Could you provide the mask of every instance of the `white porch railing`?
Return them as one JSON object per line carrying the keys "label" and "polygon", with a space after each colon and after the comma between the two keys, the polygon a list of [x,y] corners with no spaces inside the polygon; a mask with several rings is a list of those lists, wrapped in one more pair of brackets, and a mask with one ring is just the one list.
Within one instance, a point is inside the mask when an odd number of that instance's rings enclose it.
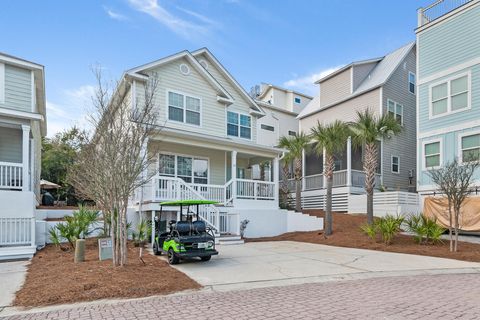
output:
{"label": "white porch railing", "polygon": [[16,189],[21,190],[23,186],[23,164],[19,163],[0,162],[0,189]]}
{"label": "white porch railing", "polygon": [[319,189],[323,188],[323,183],[324,177],[323,179],[323,174],[317,174],[315,175],[305,176],[304,180],[305,186],[304,190],[310,190]]}
{"label": "white porch railing", "polygon": [[[351,184],[355,187],[364,187],[365,185],[365,172],[363,171],[356,170],[352,170]],[[375,174],[375,186],[376,188],[380,187],[381,183],[380,174]]]}
{"label": "white porch railing", "polygon": [[347,170],[341,170],[337,171],[334,171],[333,176],[333,187],[347,186],[348,177],[348,173]]}
{"label": "white porch railing", "polygon": [[265,200],[275,200],[275,182],[270,182],[253,180],[241,179],[237,179],[237,198],[242,199]]}
{"label": "white porch railing", "polygon": [[35,244],[35,218],[5,218],[1,217],[0,220],[0,246],[30,246]]}
{"label": "white porch railing", "polygon": [[226,189],[224,185],[220,185],[198,184],[187,184],[191,187],[206,199],[219,202],[224,204],[226,197]]}
{"label": "white porch railing", "polygon": [[239,235],[240,233],[240,215],[237,213],[220,212],[220,233],[224,234],[228,234]]}
{"label": "white porch railing", "polygon": [[439,18],[440,17],[448,13],[469,2],[473,0],[438,0],[433,3],[427,7],[418,9],[418,27],[419,27]]}

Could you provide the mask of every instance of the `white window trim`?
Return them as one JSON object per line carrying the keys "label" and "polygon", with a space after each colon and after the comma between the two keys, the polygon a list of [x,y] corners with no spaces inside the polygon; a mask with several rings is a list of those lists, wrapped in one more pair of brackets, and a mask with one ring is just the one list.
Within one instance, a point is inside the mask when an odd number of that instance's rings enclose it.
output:
{"label": "white window trim", "polygon": [[[211,168],[211,162],[209,157],[191,155],[189,154],[185,154],[177,153],[166,151],[159,151],[157,155],[156,167],[156,171],[158,175],[162,176],[171,177],[171,175],[161,175],[159,171],[159,166],[160,154],[166,155],[170,155],[175,156],[174,165],[174,169],[175,173],[173,177],[177,178],[178,178],[177,171],[177,157],[179,156],[183,157],[187,157],[194,159],[207,160],[208,164],[207,179],[207,184],[210,184]],[[192,180],[191,184],[195,184],[194,180],[193,161],[192,163]],[[188,184],[190,183],[186,182],[184,182]]]}
{"label": "white window trim", "polygon": [[389,111],[389,102],[395,103],[394,104],[394,114],[397,115],[396,111],[396,107],[397,105],[401,106],[401,111],[402,111],[400,115],[401,115],[401,124],[403,127],[404,123],[404,106],[402,104],[398,103],[395,101],[391,99],[387,99],[387,106],[386,111],[388,115]]}
{"label": "white window trim", "polygon": [[[201,97],[196,96],[189,94],[176,90],[170,89],[166,89],[165,99],[166,111],[166,121],[168,122],[179,123],[196,128],[200,128],[203,127],[203,102]],[[183,121],[181,121],[173,120],[169,119],[169,92],[181,95],[184,97],[183,100],[184,104],[183,113]],[[198,99],[199,99],[200,103],[200,111],[199,109],[200,117],[200,124],[198,125],[186,122],[186,98],[187,96],[191,98]]]}
{"label": "white window trim", "polygon": [[[226,109],[225,116],[225,125],[226,123],[225,132],[226,136],[231,138],[240,139],[250,141],[254,140],[253,139],[253,118],[251,114],[230,110]],[[238,136],[236,136],[228,135],[228,112],[236,113],[239,115],[238,132]],[[240,136],[240,126],[241,128],[240,121],[240,115],[242,115],[250,117],[250,128],[251,132],[250,134],[250,138],[245,138]]]}
{"label": "white window trim", "polygon": [[[395,155],[391,155],[391,173],[396,174],[400,174],[400,156]],[[398,171],[393,171],[393,159],[394,157],[398,159]]]}
{"label": "white window trim", "polygon": [[[417,89],[416,81],[417,83],[416,74],[413,72],[409,71],[408,74],[408,80],[407,78],[408,84],[408,92],[409,92],[414,95],[416,95]],[[415,83],[413,83],[414,85],[414,92],[411,92],[410,89],[410,83],[411,85],[410,79],[410,75],[413,75],[414,77]]]}
{"label": "white window trim", "polygon": [[[434,169],[438,169],[442,167],[443,165],[443,139],[441,138],[436,138],[438,139],[433,139],[422,141],[422,148],[421,152],[422,160],[422,171],[426,171]],[[425,147],[425,145],[433,143],[437,143],[435,142],[439,142],[440,161],[439,166],[431,167],[426,167]]]}
{"label": "white window trim", "polygon": [[480,130],[476,130],[468,132],[463,132],[458,135],[458,144],[457,151],[459,163],[463,164],[464,163],[463,160],[462,138],[468,136],[476,135],[480,134]]}
{"label": "white window trim", "polygon": [[[465,111],[471,109],[471,71],[461,73],[443,80],[433,83],[429,85],[429,95],[428,99],[429,109],[429,119],[434,119],[443,117],[452,114]],[[464,77],[467,76],[467,106],[468,107],[452,111],[451,108],[451,81]],[[432,93],[433,87],[440,85],[446,83],[447,83],[447,112],[437,115],[433,115],[433,110]]]}

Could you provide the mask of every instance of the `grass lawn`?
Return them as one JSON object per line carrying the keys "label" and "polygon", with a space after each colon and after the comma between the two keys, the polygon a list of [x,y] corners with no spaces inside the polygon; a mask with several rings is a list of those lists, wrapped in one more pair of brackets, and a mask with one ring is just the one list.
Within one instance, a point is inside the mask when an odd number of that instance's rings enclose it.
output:
{"label": "grass lawn", "polygon": [[97,239],[88,239],[86,245],[86,262],[75,264],[73,252],[65,252],[52,245],[48,245],[34,256],[29,267],[24,285],[17,293],[14,305],[18,306],[31,307],[95,300],[109,298],[128,298],[143,297],[155,295],[162,295],[190,289],[197,289],[202,287],[184,274],[169,266],[167,262],[145,252],[143,258],[145,266],[138,257],[138,249],[129,244],[128,259],[128,266],[113,268],[111,260],[98,261]]}
{"label": "grass lawn", "polygon": [[[325,237],[322,232],[315,231],[311,232],[296,232],[288,233],[274,237],[270,237],[251,239],[247,240],[251,242],[256,241],[278,241],[287,240],[354,248],[422,255],[462,260],[476,262],[480,262],[480,244],[476,244],[464,242],[459,242],[458,248],[458,252],[450,252],[448,239],[442,242],[434,245],[421,245],[414,242],[413,237],[400,234],[395,237],[392,244],[388,245],[378,242],[373,241],[360,230],[360,226],[366,222],[366,215],[353,215],[338,213],[333,213],[333,228],[334,232],[331,236]],[[323,211],[319,210],[307,210],[303,212],[313,215],[323,217]]]}

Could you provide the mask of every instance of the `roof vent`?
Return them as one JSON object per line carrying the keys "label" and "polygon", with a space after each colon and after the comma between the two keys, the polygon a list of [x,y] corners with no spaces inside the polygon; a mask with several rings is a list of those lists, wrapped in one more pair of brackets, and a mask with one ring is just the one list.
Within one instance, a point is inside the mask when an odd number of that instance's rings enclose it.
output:
{"label": "roof vent", "polygon": [[202,65],[207,71],[208,69],[208,62],[207,64],[206,60],[202,59],[199,60],[200,65]]}

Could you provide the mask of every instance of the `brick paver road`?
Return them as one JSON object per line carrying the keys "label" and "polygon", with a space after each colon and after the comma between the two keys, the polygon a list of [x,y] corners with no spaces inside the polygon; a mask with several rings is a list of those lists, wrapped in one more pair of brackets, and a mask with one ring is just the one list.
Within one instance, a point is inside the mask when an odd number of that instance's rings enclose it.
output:
{"label": "brick paver road", "polygon": [[88,305],[71,309],[13,316],[11,319],[190,319],[200,320],[207,319],[382,319],[480,319],[480,276],[476,274],[445,275],[378,278],[338,282],[318,283],[225,292],[201,292],[175,296],[149,298],[140,300],[122,301],[113,303]]}

